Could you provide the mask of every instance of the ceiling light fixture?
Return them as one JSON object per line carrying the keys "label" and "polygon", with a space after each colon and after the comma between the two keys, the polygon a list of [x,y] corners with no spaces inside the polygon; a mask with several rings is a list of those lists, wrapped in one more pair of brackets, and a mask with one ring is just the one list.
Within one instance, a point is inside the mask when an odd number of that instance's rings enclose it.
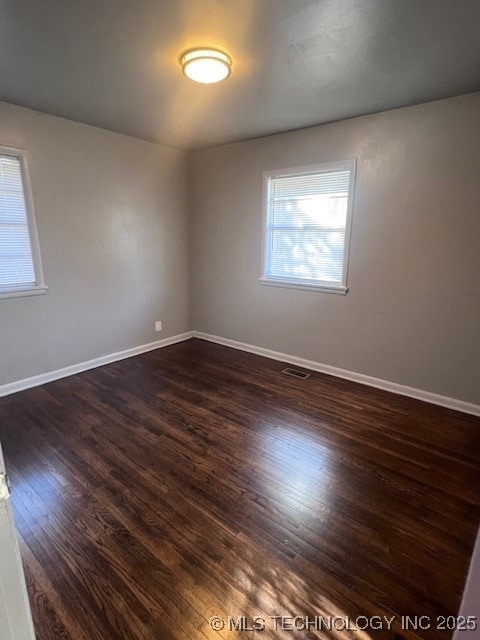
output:
{"label": "ceiling light fixture", "polygon": [[184,75],[196,82],[208,84],[215,83],[225,79],[231,74],[232,60],[227,54],[219,50],[207,48],[199,48],[186,51],[181,58],[181,64]]}

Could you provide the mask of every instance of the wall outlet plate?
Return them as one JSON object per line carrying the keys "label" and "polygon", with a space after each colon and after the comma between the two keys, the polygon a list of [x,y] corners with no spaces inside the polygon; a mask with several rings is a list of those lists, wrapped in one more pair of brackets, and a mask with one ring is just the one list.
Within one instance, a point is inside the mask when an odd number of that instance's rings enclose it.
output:
{"label": "wall outlet plate", "polygon": [[156,332],[160,332],[162,329],[162,322],[160,321],[156,321],[155,324],[155,328]]}

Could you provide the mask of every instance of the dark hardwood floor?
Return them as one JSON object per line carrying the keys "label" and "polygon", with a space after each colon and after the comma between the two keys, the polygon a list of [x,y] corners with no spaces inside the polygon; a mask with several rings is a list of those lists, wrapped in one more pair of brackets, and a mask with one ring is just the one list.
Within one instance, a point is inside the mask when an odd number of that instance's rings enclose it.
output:
{"label": "dark hardwood floor", "polygon": [[[300,380],[280,374],[283,364],[195,339],[0,399],[0,436],[12,485],[12,499],[38,640],[194,640],[198,638],[383,638],[412,640],[451,637],[451,632],[435,628],[437,617],[457,614],[480,516],[480,419],[320,374]],[[341,618],[334,623],[338,630],[281,631],[270,616],[349,616],[352,627],[357,616],[396,616],[391,630],[341,631]],[[228,630],[228,616],[266,617],[264,632]],[[401,630],[400,616],[430,616],[432,629]],[[221,632],[211,629],[208,620],[216,614],[227,621]]]}

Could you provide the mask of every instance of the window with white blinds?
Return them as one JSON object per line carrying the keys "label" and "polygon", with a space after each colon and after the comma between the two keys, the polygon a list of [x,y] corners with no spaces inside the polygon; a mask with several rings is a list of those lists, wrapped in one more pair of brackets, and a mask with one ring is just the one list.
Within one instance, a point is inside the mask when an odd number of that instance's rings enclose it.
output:
{"label": "window with white blinds", "polygon": [[263,274],[260,283],[311,287],[345,293],[354,178],[355,174],[355,160],[344,162],[265,173],[265,204]]}
{"label": "window with white blinds", "polygon": [[0,297],[6,297],[10,294],[14,295],[19,292],[45,290],[39,262],[38,248],[32,246],[32,237],[36,242],[36,229],[31,229],[35,224],[31,207],[25,188],[25,174],[26,169],[21,151],[9,150],[8,154],[0,152]]}

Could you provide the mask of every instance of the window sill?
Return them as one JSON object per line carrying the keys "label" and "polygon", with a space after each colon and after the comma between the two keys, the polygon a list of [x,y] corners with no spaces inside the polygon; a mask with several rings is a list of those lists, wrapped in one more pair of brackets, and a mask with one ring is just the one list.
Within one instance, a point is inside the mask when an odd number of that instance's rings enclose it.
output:
{"label": "window sill", "polygon": [[0,299],[6,298],[10,298],[21,297],[42,295],[45,294],[48,288],[46,285],[20,289],[0,289]]}
{"label": "window sill", "polygon": [[259,278],[259,283],[264,286],[271,286],[285,288],[290,288],[310,291],[314,291],[322,293],[328,293],[340,295],[345,295],[348,291],[348,287],[337,285],[311,284],[299,281],[299,282],[284,280],[278,280],[263,278]]}

